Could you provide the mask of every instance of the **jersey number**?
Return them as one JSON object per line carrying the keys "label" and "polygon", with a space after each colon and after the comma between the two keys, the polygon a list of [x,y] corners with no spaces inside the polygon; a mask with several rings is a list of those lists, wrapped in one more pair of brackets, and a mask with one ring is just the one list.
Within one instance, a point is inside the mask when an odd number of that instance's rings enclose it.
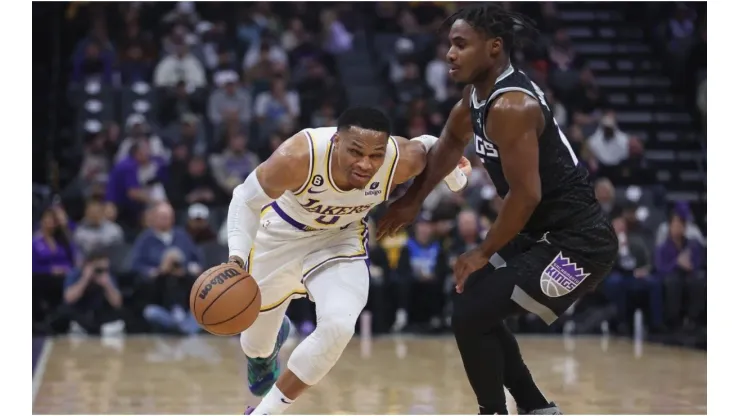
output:
{"label": "jersey number", "polygon": [[[578,159],[569,143],[569,141],[554,118],[553,115],[553,121],[558,130],[558,132],[562,142],[568,151],[571,157],[574,164],[577,165],[578,163]],[[535,83],[532,80],[531,83],[542,105],[550,110],[545,98],[544,94],[540,87]]]}
{"label": "jersey number", "polygon": [[495,158],[499,157],[498,151],[492,143],[484,139],[477,135],[475,135],[475,149],[477,154],[482,157]]}

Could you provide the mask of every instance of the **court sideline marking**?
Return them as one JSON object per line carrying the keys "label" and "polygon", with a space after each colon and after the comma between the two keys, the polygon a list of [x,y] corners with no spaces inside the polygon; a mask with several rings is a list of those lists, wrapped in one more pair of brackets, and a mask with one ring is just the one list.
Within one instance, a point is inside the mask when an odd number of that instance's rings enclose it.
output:
{"label": "court sideline marking", "polygon": [[44,344],[41,355],[37,364],[36,370],[33,374],[32,385],[33,390],[32,397],[32,404],[35,403],[35,400],[43,379],[47,363],[50,357],[53,346],[54,340],[49,337]]}

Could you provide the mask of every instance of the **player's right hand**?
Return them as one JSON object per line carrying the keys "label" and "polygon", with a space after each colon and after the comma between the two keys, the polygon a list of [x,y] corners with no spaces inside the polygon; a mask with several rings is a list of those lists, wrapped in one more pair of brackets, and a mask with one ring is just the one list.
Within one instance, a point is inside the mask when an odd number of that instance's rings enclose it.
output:
{"label": "player's right hand", "polygon": [[378,222],[376,237],[379,240],[388,235],[394,235],[400,230],[414,221],[421,209],[421,205],[416,203],[405,201],[405,195],[390,205],[383,217]]}

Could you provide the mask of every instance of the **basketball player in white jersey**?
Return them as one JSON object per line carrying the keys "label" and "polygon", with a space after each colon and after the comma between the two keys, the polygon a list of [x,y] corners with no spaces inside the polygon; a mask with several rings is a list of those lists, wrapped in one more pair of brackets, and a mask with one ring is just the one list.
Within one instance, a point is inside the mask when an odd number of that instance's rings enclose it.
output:
{"label": "basketball player in white jersey", "polygon": [[[249,386],[253,394],[265,397],[257,407],[247,409],[247,414],[282,414],[302,392],[322,379],[335,364],[354,333],[356,321],[367,301],[369,286],[367,263],[367,227],[365,216],[373,207],[386,201],[394,187],[413,178],[426,167],[426,154],[437,139],[431,136],[424,136],[411,140],[390,136],[390,120],[381,112],[371,108],[353,108],[344,112],[338,119],[338,126],[303,130],[286,141],[234,191],[228,214],[229,261],[247,269],[259,284],[262,300],[260,315],[251,327],[241,334],[241,346],[248,360]],[[290,325],[285,313],[291,299],[307,296],[315,302],[318,321],[315,331],[297,346],[288,360],[286,371],[278,377],[277,353],[288,335]],[[459,191],[466,183],[470,169],[468,161],[462,158],[460,166],[444,179],[453,191]]]}

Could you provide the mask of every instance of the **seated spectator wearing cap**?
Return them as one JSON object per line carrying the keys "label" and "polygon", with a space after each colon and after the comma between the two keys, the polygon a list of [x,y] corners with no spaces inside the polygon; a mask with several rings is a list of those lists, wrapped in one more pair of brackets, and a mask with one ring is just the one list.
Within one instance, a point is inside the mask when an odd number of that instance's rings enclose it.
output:
{"label": "seated spectator wearing cap", "polygon": [[216,240],[216,235],[209,222],[209,211],[208,207],[199,203],[191,205],[188,209],[188,217],[186,227],[187,232],[195,244],[200,244]]}
{"label": "seated spectator wearing cap", "polygon": [[234,122],[242,124],[248,124],[251,118],[251,97],[246,91],[239,87],[239,75],[234,71],[223,71],[216,74],[215,79],[215,83],[218,88],[214,90],[209,99],[208,106],[208,118],[215,126],[219,126],[225,122]]}
{"label": "seated spectator wearing cap", "polygon": [[[706,280],[705,249],[699,241],[686,236],[686,213],[679,210],[673,212],[670,218],[668,238],[656,248],[655,259],[656,272],[665,280],[665,315],[667,323],[672,327],[685,323],[691,326],[706,322]],[[684,298],[688,300],[684,305]]]}
{"label": "seated spectator wearing cap", "polygon": [[445,303],[444,284],[449,271],[448,256],[441,244],[435,239],[434,230],[434,225],[429,214],[421,214],[414,226],[414,231],[413,235],[402,249],[396,273],[400,288],[399,310],[408,312],[409,323],[419,324],[422,330],[431,330],[440,328],[443,310]]}
{"label": "seated spectator wearing cap", "polygon": [[121,331],[125,327],[122,296],[118,288],[115,276],[110,273],[110,260],[103,250],[94,250],[87,255],[81,268],[73,270],[66,275],[64,282],[64,303],[47,321],[49,326],[57,330],[62,329],[68,325],[70,321],[75,322],[84,331],[91,334],[96,334]]}
{"label": "seated spectator wearing cap", "polygon": [[137,230],[141,224],[141,215],[146,207],[155,203],[168,200],[163,185],[166,181],[166,166],[164,161],[160,158],[152,156],[150,152],[150,147],[147,141],[138,141],[131,147],[130,156],[117,164],[111,172],[106,193],[106,200],[116,206],[118,211],[118,222],[127,227]]}
{"label": "seated spectator wearing cap", "polygon": [[144,311],[144,317],[153,325],[162,329],[191,333],[198,331],[197,325],[190,314],[186,313],[189,307],[189,297],[190,289],[195,279],[203,270],[202,255],[189,235],[183,229],[174,226],[174,212],[168,203],[159,203],[151,209],[148,216],[150,227],[139,235],[134,244],[131,254],[131,267],[137,273],[142,284],[142,297],[147,305]]}
{"label": "seated spectator wearing cap", "polygon": [[81,222],[76,228],[74,234],[74,241],[80,249],[82,253],[86,255],[98,249],[105,249],[124,241],[124,235],[120,226],[114,222],[110,221],[105,218],[104,205],[101,201],[93,199],[87,202],[84,217]]}

